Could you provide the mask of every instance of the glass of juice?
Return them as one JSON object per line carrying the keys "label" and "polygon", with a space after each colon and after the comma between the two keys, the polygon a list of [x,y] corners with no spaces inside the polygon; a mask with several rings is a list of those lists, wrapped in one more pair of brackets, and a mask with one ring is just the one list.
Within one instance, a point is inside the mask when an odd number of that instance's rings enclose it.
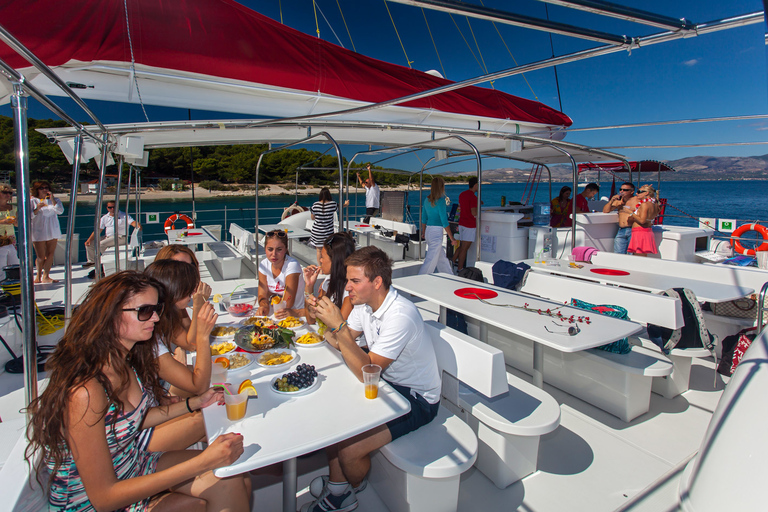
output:
{"label": "glass of juice", "polygon": [[248,402],[248,392],[243,392],[239,394],[231,394],[225,393],[224,397],[227,417],[230,421],[236,421],[242,419],[246,413]]}
{"label": "glass of juice", "polygon": [[[211,384],[223,383],[227,382],[227,368],[224,364],[220,363],[212,362],[211,371]],[[215,359],[223,356],[213,356],[212,359]]]}
{"label": "glass of juice", "polygon": [[365,397],[369,399],[377,399],[379,382],[382,368],[378,365],[372,364],[362,366],[363,381],[365,388]]}

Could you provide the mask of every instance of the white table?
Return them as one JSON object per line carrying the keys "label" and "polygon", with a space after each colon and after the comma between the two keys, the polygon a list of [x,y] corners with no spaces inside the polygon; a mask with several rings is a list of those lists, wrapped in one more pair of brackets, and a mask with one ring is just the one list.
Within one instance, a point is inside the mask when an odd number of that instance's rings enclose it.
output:
{"label": "white table", "polygon": [[[199,244],[216,242],[220,241],[206,229],[202,227],[193,228],[174,230],[169,230],[167,234],[170,244],[194,245]],[[195,233],[194,235],[180,236],[181,234],[186,232],[191,233]]]}
{"label": "white table", "polygon": [[[441,323],[445,323],[446,307],[481,321],[481,341],[486,341],[487,325],[491,325],[533,341],[533,382],[537,387],[543,388],[543,345],[567,353],[580,351],[610,343],[640,331],[642,327],[635,323],[598,314],[494,286],[446,274],[431,274],[396,278],[392,283],[398,290],[423,298],[440,306]],[[570,324],[555,321],[552,317],[521,309],[506,307],[496,307],[477,300],[459,297],[453,292],[463,288],[480,288],[495,291],[499,295],[486,301],[495,304],[522,306],[527,303],[529,309],[556,310],[567,316],[589,316],[590,324],[576,323],[580,330],[576,335],[561,334],[565,330],[561,326]]]}
{"label": "white table", "polygon": [[311,236],[311,232],[304,229],[286,225],[276,224],[270,224],[268,225],[259,225],[258,229],[260,232],[265,234],[272,231],[277,230],[286,232],[288,240],[288,249],[292,254],[292,240],[300,238],[307,238]]}
{"label": "white table", "polygon": [[375,233],[379,231],[370,224],[350,223],[349,230],[356,233],[360,235],[365,235],[366,239],[366,246],[370,246],[370,237],[371,233]]}
{"label": "white table", "polygon": [[[752,294],[755,290],[751,288],[682,277],[639,271],[632,269],[625,270],[597,265],[584,262],[577,262],[582,268],[571,267],[568,260],[555,260],[559,265],[549,265],[541,263],[535,263],[533,259],[524,261],[534,272],[542,272],[569,277],[573,277],[590,281],[654,293],[659,293],[671,288],[682,287],[693,291],[698,300],[714,303],[735,300]],[[611,271],[629,272],[627,275],[607,275],[595,273],[592,269],[605,269]],[[702,267],[702,277],[706,277],[706,267]]]}
{"label": "white table", "polygon": [[[299,358],[288,369],[270,370],[254,365],[229,374],[228,381],[236,386],[246,378],[251,378],[259,398],[249,400],[246,418],[234,422],[227,420],[225,406],[214,405],[202,410],[209,444],[225,432],[237,432],[244,436],[244,453],[234,464],[214,470],[217,477],[231,476],[283,461],[283,511],[296,512],[296,457],[331,445],[381,425],[410,411],[409,401],[382,380],[377,399],[369,400],[364,397],[364,388],[346,365],[339,352],[326,343],[315,348],[298,347]],[[296,365],[303,363],[314,365],[320,380],[319,388],[305,395],[284,397],[271,389],[270,382],[275,377],[295,370]]]}

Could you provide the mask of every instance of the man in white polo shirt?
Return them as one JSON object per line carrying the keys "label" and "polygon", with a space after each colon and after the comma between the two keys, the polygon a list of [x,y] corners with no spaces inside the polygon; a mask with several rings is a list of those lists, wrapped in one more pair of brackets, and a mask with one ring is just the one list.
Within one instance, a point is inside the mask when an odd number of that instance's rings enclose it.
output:
{"label": "man in white polo shirt", "polygon": [[[99,244],[100,254],[103,254],[106,249],[110,247],[114,247],[116,243],[120,245],[125,245],[126,241],[126,223],[135,228],[141,229],[141,226],[133,218],[122,211],[115,213],[115,201],[108,201],[106,206],[108,213],[102,216],[100,223],[99,237],[101,235],[101,231],[105,229],[105,237],[101,238]],[[89,267],[95,265],[95,245],[93,244],[96,233],[92,233],[85,243],[87,257],[87,261],[82,267]],[[117,223],[114,221],[117,216]],[[117,224],[117,234],[115,231]]]}
{"label": "man in white polo shirt", "polygon": [[380,190],[373,177],[370,164],[367,165],[368,175],[368,179],[362,180],[359,173],[357,173],[357,177],[361,185],[365,188],[366,200],[366,215],[364,219],[364,223],[369,223],[371,217],[375,217],[378,213],[380,208]]}
{"label": "man in white polo shirt", "polygon": [[[362,491],[367,483],[365,478],[370,468],[370,453],[394,440],[432,421],[437,414],[439,407],[441,381],[434,351],[429,335],[425,333],[423,320],[414,304],[391,288],[392,260],[381,250],[371,245],[357,251],[347,258],[347,290],[354,308],[345,322],[338,307],[325,296],[309,306],[328,327],[326,338],[329,343],[340,351],[349,369],[362,381],[362,367],[367,364],[376,364],[382,367],[382,377],[410,402],[411,410],[408,414],[328,448],[329,475],[316,478],[310,485],[310,491],[317,500],[303,507],[302,512],[350,511],[358,507],[356,492]],[[368,351],[358,346],[355,340],[364,332]]]}

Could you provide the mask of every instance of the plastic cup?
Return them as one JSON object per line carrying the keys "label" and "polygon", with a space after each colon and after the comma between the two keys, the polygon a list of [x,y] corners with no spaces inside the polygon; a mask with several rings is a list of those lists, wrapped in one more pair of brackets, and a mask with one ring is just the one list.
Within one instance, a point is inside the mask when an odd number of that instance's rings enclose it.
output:
{"label": "plastic cup", "polygon": [[242,419],[246,414],[249,396],[247,392],[241,392],[243,393],[232,395],[226,393],[224,394],[227,418],[231,421],[236,421]]}
{"label": "plastic cup", "polygon": [[365,389],[365,397],[369,399],[377,399],[379,382],[382,368],[378,365],[373,364],[369,364],[362,367],[363,380]]}
{"label": "plastic cup", "polygon": [[[211,371],[211,384],[221,383],[225,383],[227,380],[227,369],[222,363],[218,363],[212,362]],[[214,356],[217,357],[223,357],[221,356]]]}
{"label": "plastic cup", "polygon": [[758,265],[758,268],[763,269],[768,269],[768,251],[757,251],[756,253],[756,257]]}

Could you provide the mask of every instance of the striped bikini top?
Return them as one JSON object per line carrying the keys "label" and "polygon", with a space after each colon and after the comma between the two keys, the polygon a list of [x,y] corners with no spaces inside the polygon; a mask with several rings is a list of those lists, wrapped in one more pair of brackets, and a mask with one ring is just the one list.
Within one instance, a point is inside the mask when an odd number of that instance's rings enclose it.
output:
{"label": "striped bikini top", "polygon": [[644,203],[652,203],[652,204],[656,203],[656,199],[654,198],[644,198],[640,200],[639,200],[634,209],[634,213],[637,214],[641,205]]}

